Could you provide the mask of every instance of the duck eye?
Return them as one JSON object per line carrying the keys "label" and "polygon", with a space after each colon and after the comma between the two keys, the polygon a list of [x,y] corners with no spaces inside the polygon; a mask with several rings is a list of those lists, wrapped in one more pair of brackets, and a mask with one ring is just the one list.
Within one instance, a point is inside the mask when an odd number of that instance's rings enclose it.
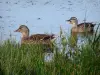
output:
{"label": "duck eye", "polygon": [[21,28],[22,27],[18,28],[21,29]]}

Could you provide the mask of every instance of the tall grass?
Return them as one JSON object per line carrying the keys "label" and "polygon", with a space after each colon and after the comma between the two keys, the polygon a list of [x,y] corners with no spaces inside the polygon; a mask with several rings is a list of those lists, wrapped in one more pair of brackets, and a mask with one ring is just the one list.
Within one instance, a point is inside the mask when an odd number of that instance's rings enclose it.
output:
{"label": "tall grass", "polygon": [[[53,42],[54,46],[53,47],[54,56],[51,62],[45,62],[44,57],[45,55],[44,50],[48,48],[41,44],[35,45],[37,44],[31,45],[24,45],[20,46],[18,43],[14,42],[13,43],[9,40],[5,41],[4,42],[1,46],[0,44],[0,75],[100,75],[100,32],[99,34],[95,33],[92,38],[88,37],[87,37],[88,39],[86,43],[80,47],[76,46],[75,47],[73,52],[72,48],[70,48],[77,44],[72,45],[74,44],[72,43],[76,43],[75,40],[76,38],[69,37],[69,39],[67,39],[65,34],[63,34],[63,30],[61,28],[60,31],[60,42],[59,40],[60,45],[56,44],[56,42]],[[59,50],[62,50],[60,53]],[[66,46],[70,46],[70,47],[66,47]],[[67,49],[67,53],[66,51]]]}

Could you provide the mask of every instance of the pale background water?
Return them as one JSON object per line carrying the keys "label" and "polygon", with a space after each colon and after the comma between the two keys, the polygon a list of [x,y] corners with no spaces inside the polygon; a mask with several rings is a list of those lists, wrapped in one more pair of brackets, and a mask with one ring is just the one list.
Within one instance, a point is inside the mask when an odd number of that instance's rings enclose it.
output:
{"label": "pale background water", "polygon": [[100,22],[100,0],[0,0],[0,40],[4,40],[9,38],[10,32],[12,35],[12,37],[16,37],[16,38],[19,42],[20,38],[20,34],[19,33],[15,33],[14,30],[15,30],[22,24],[24,24],[28,26],[30,30],[30,34],[39,33],[53,33],[57,35],[59,34],[60,24],[64,30],[69,33],[71,28],[71,25],[70,25],[64,21],[66,20],[73,16],[77,17],[79,19],[79,23],[84,21],[85,15],[86,12],[86,20],[90,22]]}

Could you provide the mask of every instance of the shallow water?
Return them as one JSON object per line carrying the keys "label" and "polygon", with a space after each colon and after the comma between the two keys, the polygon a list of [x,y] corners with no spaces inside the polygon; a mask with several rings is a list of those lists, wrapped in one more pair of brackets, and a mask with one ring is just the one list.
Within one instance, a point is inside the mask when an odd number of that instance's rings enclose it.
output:
{"label": "shallow water", "polygon": [[[58,37],[60,30],[60,26],[62,26],[62,29],[66,32],[67,32],[68,37],[70,35],[71,25],[65,22],[65,20],[66,20],[73,16],[77,17],[79,21],[79,23],[84,21],[85,16],[87,21],[96,23],[100,21],[100,1],[98,0],[70,0],[72,1],[64,0],[40,0],[42,1],[38,0],[9,0],[1,0],[0,3],[0,41],[7,40],[8,38],[12,38],[15,39],[19,42],[21,38],[21,34],[19,33],[15,33],[14,30],[15,30],[22,24],[24,24],[28,26],[30,30],[30,35],[35,33],[53,33],[57,35]],[[84,39],[78,36],[78,41],[77,39],[78,44],[80,44],[85,43],[81,41],[84,40]],[[47,57],[46,59],[48,59]]]}
{"label": "shallow water", "polygon": [[19,42],[21,34],[13,32],[22,24],[24,24],[28,26],[30,30],[30,35],[36,33],[55,33],[57,35],[59,34],[60,24],[64,30],[69,34],[70,33],[71,25],[70,25],[64,21],[66,20],[73,16],[75,16],[79,19],[79,23],[84,21],[85,15],[86,12],[86,20],[90,22],[99,22],[100,20],[99,15],[100,17],[100,1],[98,0],[94,1],[94,0],[76,0],[75,1],[73,0],[69,1],[65,0],[46,0],[48,1],[44,0],[40,1],[41,0],[20,0],[22,1],[16,0],[1,0],[0,3],[0,40],[5,40],[10,37],[16,38]]}

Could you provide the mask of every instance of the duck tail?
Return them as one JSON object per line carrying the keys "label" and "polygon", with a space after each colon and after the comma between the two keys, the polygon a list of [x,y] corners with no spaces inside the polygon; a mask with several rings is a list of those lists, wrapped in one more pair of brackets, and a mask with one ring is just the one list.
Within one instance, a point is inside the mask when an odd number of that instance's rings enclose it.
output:
{"label": "duck tail", "polygon": [[51,34],[51,39],[55,38],[55,34]]}
{"label": "duck tail", "polygon": [[97,23],[91,22],[91,23],[94,27],[96,24]]}

